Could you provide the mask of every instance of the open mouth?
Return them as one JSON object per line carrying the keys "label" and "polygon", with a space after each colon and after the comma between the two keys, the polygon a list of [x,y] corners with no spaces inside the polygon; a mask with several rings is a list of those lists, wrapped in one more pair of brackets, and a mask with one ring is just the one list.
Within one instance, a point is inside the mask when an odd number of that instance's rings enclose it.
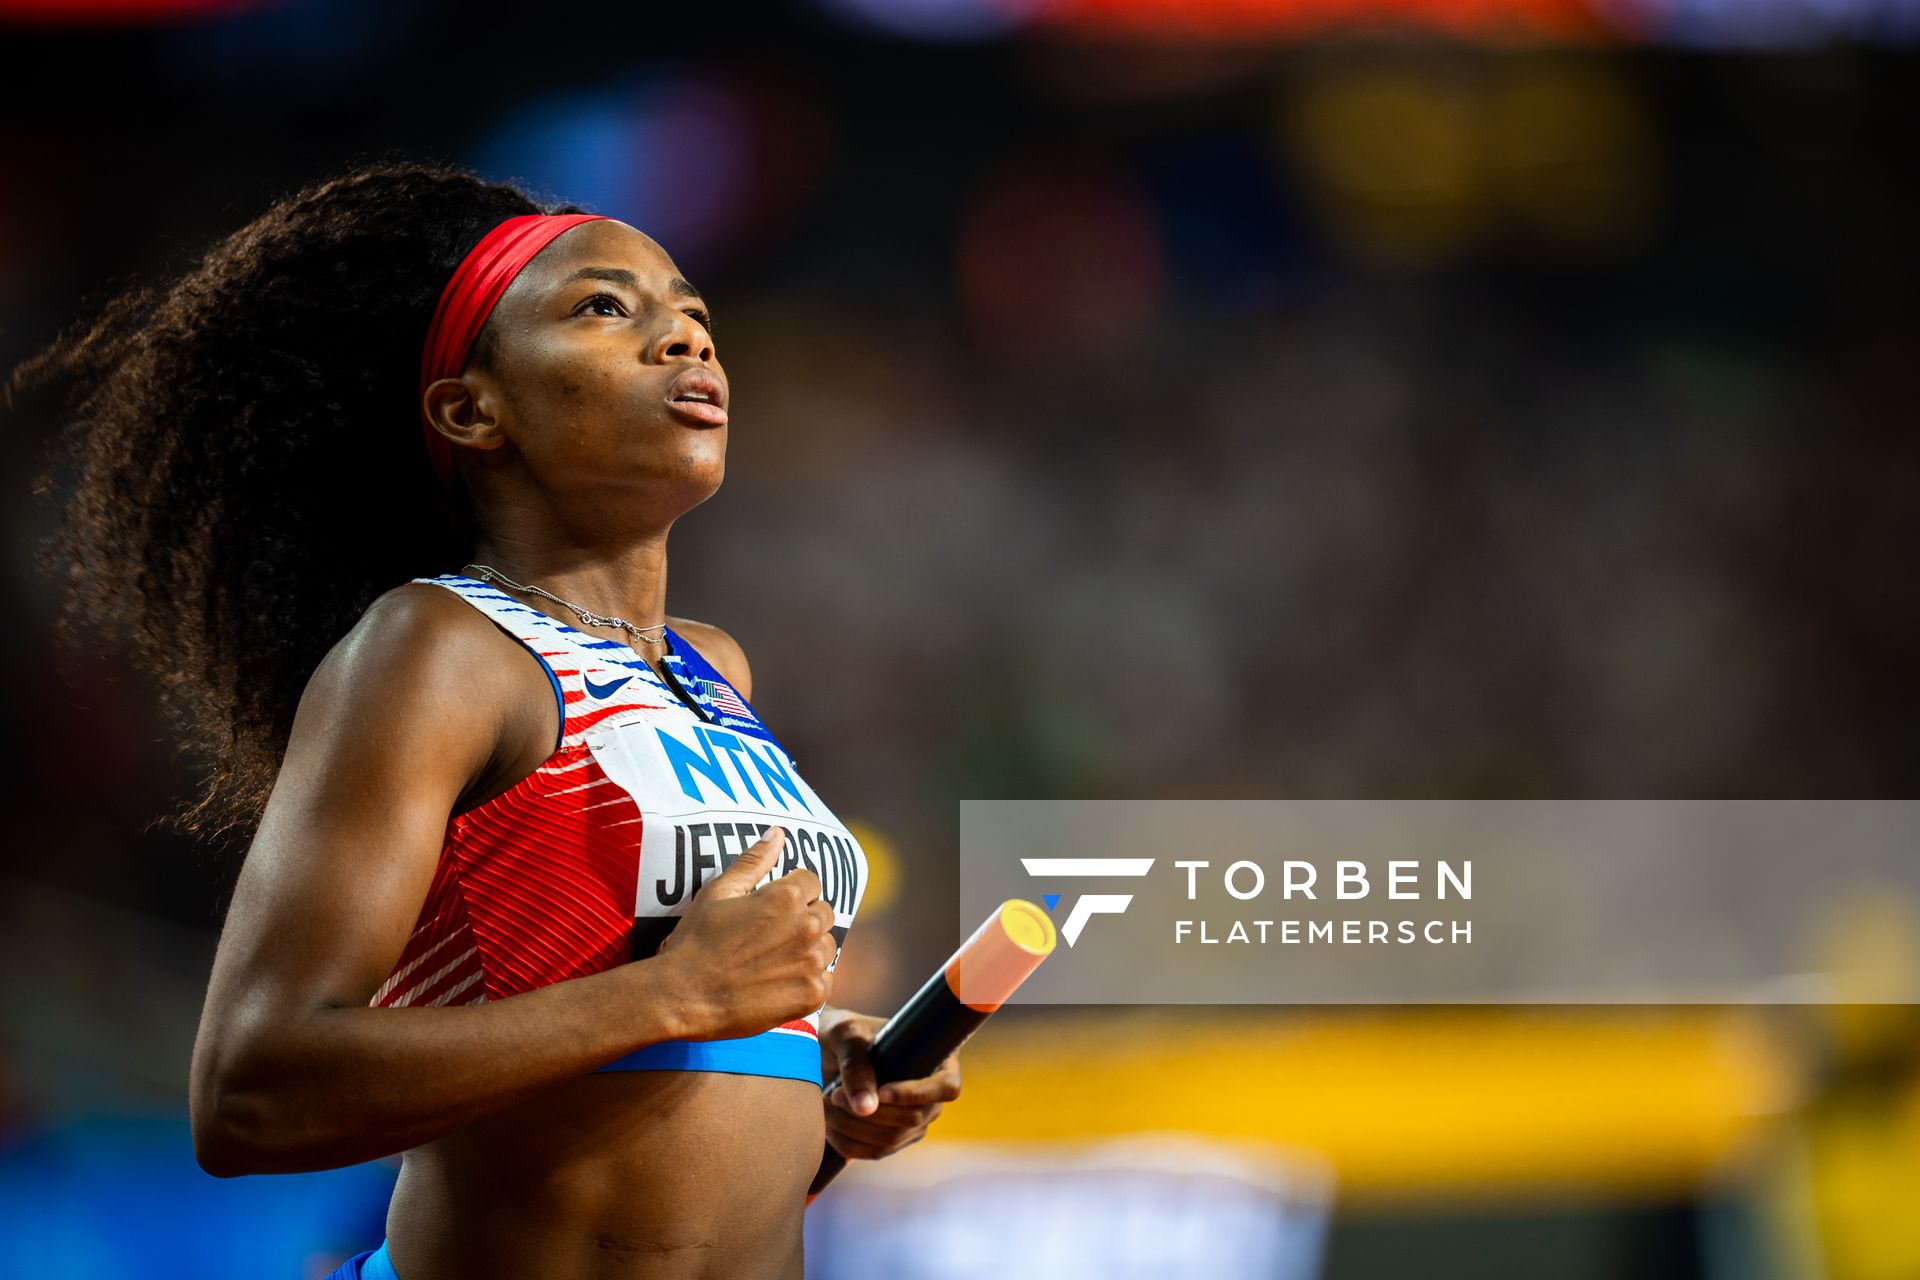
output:
{"label": "open mouth", "polygon": [[674,380],[667,392],[668,408],[689,421],[708,426],[724,425],[728,421],[724,389],[717,379],[703,369],[693,368]]}

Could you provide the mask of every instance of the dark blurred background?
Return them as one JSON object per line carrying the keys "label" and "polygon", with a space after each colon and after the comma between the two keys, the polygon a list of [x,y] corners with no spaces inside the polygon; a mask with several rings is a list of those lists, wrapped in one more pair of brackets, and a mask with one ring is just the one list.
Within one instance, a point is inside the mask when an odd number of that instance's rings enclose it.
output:
{"label": "dark blurred background", "polygon": [[[499,10],[443,3],[0,0],[0,366],[11,367],[118,284],[169,275],[293,188],[364,159],[446,159],[621,218],[656,237],[709,296],[736,399],[727,485],[674,531],[670,611],[727,627],[752,658],[755,703],[880,864],[836,1002],[888,1010],[953,946],[958,800],[991,797],[1901,797],[1915,794],[1920,472],[1916,381],[1920,3],[1756,0],[832,0],[733,10]],[[1920,1276],[1920,1245],[1878,1215],[1920,1194],[1920,1088],[1873,1025],[1778,1026],[1743,1013],[1500,1016],[1490,1051],[1473,1013],[1314,1015],[1330,1064],[1391,1058],[1400,1106],[1441,1073],[1483,1090],[1512,1159],[1475,1163],[1475,1128],[1400,1130],[1404,1160],[1356,1154],[1353,1135],[1376,1094],[1291,1102],[1259,1084],[1247,1130],[1332,1169],[1327,1232],[1282,1274],[1521,1276]],[[390,1169],[216,1183],[184,1153],[184,1075],[214,940],[244,847],[201,849],[153,827],[195,780],[112,634],[55,646],[56,587],[30,564],[56,512],[29,497],[54,423],[11,415],[5,433],[7,805],[12,831],[0,856],[0,1193],[0,1229],[71,1230],[47,1275],[119,1275],[79,1187],[154,1207],[153,1228],[246,1258],[243,1221],[300,1244],[275,1274],[313,1274],[377,1240]],[[1219,1046],[1308,1020],[1250,1010],[1175,1037]],[[1590,1062],[1588,1036],[1618,1072],[1575,1088],[1540,1061]],[[1555,1125],[1601,1108],[1584,1139]]]}

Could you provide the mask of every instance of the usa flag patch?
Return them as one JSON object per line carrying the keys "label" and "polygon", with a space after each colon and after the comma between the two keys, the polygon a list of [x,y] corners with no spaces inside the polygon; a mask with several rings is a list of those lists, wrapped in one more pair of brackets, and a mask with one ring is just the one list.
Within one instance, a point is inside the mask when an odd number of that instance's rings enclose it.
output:
{"label": "usa flag patch", "polygon": [[719,680],[705,680],[706,691],[710,701],[721,710],[743,718],[752,718],[752,712],[727,683]]}

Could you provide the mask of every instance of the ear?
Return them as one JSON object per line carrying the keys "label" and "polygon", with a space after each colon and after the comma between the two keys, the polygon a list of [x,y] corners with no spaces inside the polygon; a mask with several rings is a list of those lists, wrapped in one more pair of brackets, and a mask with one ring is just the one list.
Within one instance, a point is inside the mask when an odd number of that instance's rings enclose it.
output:
{"label": "ear", "polygon": [[456,445],[478,449],[494,449],[502,446],[506,439],[498,410],[503,398],[485,373],[469,372],[457,377],[440,379],[429,385],[423,394],[423,405],[430,428]]}

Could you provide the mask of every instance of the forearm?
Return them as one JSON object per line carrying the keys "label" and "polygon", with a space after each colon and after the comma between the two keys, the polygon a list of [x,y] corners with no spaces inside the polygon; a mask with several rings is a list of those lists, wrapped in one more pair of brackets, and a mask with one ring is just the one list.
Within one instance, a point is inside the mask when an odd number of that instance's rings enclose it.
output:
{"label": "forearm", "polygon": [[688,1012],[670,967],[656,957],[494,1001],[455,1007],[327,1007],[275,1022],[223,1062],[219,1050],[197,1045],[194,1067],[195,1140],[204,1168],[222,1175],[320,1170],[358,1163],[415,1147],[643,1047],[687,1034]]}

